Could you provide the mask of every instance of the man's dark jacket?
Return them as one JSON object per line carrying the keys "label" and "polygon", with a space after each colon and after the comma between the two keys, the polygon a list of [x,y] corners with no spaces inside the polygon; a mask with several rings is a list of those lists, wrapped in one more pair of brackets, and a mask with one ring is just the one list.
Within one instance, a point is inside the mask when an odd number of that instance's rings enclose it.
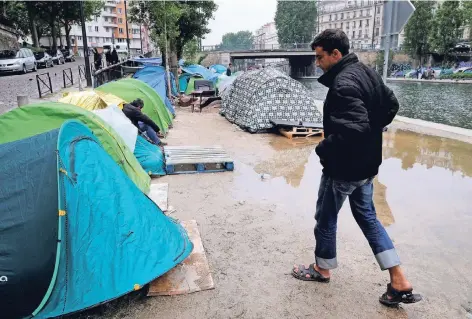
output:
{"label": "man's dark jacket", "polygon": [[122,111],[124,112],[124,113],[138,129],[140,132],[140,128],[138,122],[142,122],[145,124],[149,125],[155,132],[159,132],[160,130],[156,123],[143,113],[142,112],[139,108],[134,106],[130,104],[125,104]]}
{"label": "man's dark jacket", "polygon": [[376,71],[360,62],[354,53],[350,53],[342,58],[339,62],[319,78],[319,82],[329,88],[323,110],[323,122],[325,138],[316,148],[316,152],[319,156],[324,169],[323,173],[337,180],[352,181],[361,180],[375,176],[382,161],[382,133],[385,126],[391,123],[399,108],[399,104],[394,94],[383,82],[380,76]]}

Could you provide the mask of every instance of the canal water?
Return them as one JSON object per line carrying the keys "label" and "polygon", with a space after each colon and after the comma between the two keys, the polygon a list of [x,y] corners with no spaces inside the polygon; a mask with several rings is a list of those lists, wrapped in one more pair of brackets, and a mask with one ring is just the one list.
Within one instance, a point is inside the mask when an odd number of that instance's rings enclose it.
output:
{"label": "canal water", "polygon": [[[410,118],[419,119],[463,128],[472,129],[472,84],[465,84],[410,82],[407,83],[396,82],[387,84],[395,93],[400,103],[400,109],[398,115],[404,116]],[[315,80],[301,80],[302,83],[315,93],[317,99],[324,100],[328,89],[320,84]]]}

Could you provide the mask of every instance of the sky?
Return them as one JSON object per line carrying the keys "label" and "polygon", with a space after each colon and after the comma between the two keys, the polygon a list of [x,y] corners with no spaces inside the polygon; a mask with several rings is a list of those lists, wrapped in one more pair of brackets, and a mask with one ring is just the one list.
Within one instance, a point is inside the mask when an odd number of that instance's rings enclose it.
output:
{"label": "sky", "polygon": [[243,31],[250,31],[254,33],[257,29],[267,23],[274,21],[274,18],[276,10],[276,0],[215,0],[218,6],[217,10],[214,14],[214,19],[209,22],[210,33],[206,35],[202,42],[203,45],[216,45],[221,43],[222,37],[225,33]]}

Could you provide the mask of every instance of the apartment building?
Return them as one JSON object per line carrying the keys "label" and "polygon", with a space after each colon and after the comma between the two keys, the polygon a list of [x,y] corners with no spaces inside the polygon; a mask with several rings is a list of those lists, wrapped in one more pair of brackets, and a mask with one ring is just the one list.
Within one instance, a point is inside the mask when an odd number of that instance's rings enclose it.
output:
{"label": "apartment building", "polygon": [[[318,22],[320,31],[331,28],[335,28],[343,30],[347,35],[350,41],[351,48],[356,49],[361,49],[380,48],[383,23],[384,0],[350,0],[348,1],[324,1],[320,2]],[[400,47],[403,42],[403,32],[399,34],[398,43],[393,43],[391,48]]]}
{"label": "apartment building", "polygon": [[267,23],[255,31],[254,42],[255,47],[261,49],[278,49],[278,44],[277,30],[274,22],[269,22],[271,23]]}
{"label": "apartment building", "polygon": [[[113,0],[104,2],[104,7],[100,15],[86,22],[87,44],[90,49],[97,48],[99,52],[103,49],[103,44],[119,44],[117,43],[127,44],[126,23],[125,4],[123,0]],[[146,26],[142,26],[128,22],[128,34],[130,41],[130,51],[131,55],[135,55],[150,52],[155,50],[150,38],[150,33]],[[72,49],[83,57],[83,45],[85,40],[82,35],[82,29],[81,25],[73,25],[70,34]],[[40,39],[40,44],[50,46],[52,41],[48,37]],[[67,42],[65,38],[65,31],[61,30],[62,39],[58,39],[58,44],[61,43],[65,46]],[[140,52],[142,47],[144,52]]]}

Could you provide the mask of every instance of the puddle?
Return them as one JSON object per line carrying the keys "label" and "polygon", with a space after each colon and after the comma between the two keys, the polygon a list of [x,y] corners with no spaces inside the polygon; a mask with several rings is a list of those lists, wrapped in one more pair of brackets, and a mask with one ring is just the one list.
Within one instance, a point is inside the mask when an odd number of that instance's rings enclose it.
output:
{"label": "puddle", "polygon": [[[470,217],[472,210],[469,206],[472,202],[469,198],[472,190],[472,145],[458,141],[419,134],[406,131],[392,129],[384,135],[384,160],[378,176],[374,181],[374,201],[379,219],[383,225],[392,227],[397,219],[425,219],[434,227],[438,227],[443,221],[443,214],[447,212],[459,219],[465,214]],[[314,150],[320,139],[304,139],[292,141],[278,136],[270,136],[267,140],[275,153],[252,167],[242,165],[234,181],[235,185],[234,192],[235,196],[243,200],[247,197],[258,200],[270,202],[294,211],[296,215],[305,216],[314,213],[322,167]]]}

